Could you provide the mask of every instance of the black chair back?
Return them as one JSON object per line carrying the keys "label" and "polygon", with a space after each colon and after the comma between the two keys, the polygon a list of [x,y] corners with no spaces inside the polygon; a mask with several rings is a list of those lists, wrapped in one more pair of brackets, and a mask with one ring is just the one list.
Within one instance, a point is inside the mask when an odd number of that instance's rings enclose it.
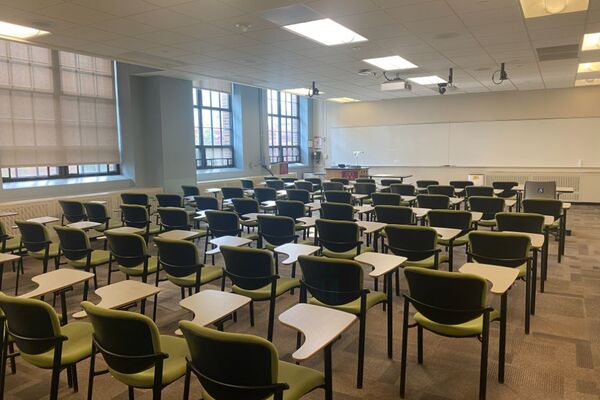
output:
{"label": "black chair back", "polygon": [[306,213],[304,203],[300,201],[290,200],[277,200],[276,203],[277,211],[277,215],[289,217],[295,220],[302,217],[306,217]]}
{"label": "black chair back", "polygon": [[271,397],[275,400],[283,399],[283,391],[290,387],[285,383],[277,383],[276,379],[278,368],[278,354],[276,348],[271,342],[256,336],[245,334],[222,332],[200,326],[189,321],[180,321],[180,327],[187,342],[190,351],[189,368],[198,378],[204,390],[214,399],[234,399],[259,400]]}
{"label": "black chair back", "polygon": [[455,325],[470,321],[482,315],[486,305],[487,283],[484,279],[474,275],[432,270],[421,268],[409,267],[404,269],[409,289],[407,297],[416,310],[425,317],[440,324]]}
{"label": "black chair back", "polygon": [[371,195],[373,206],[383,205],[396,206],[400,206],[402,200],[401,195],[394,193],[372,193]]}
{"label": "black chair back", "polygon": [[197,274],[197,288],[200,284],[200,272],[202,268],[199,255],[198,248],[193,242],[185,240],[174,240],[157,237],[153,240],[158,249],[158,255],[161,267],[168,275],[176,278],[190,276],[188,275]]}
{"label": "black chair back", "polygon": [[335,182],[342,183],[344,185],[349,185],[349,179],[345,178],[330,178],[331,182]]}
{"label": "black chair back", "polygon": [[526,234],[484,231],[474,231],[469,234],[469,241],[470,257],[477,262],[482,263],[510,267],[519,267],[529,260],[529,255],[531,243],[530,238]]}
{"label": "black chair back", "polygon": [[417,195],[417,203],[418,207],[422,208],[435,209],[449,209],[450,203],[450,199],[448,196],[444,195],[425,194]]}
{"label": "black chair back", "polygon": [[141,205],[123,204],[120,206],[122,213],[122,220],[125,226],[147,229],[150,223],[150,218],[146,207]]}
{"label": "black chair back", "polygon": [[512,189],[519,184],[515,181],[497,181],[492,183],[493,188],[502,190],[502,192],[496,195],[499,197],[507,198],[511,197],[515,197],[517,195],[517,191]]}
{"label": "black chair back", "polygon": [[94,222],[100,223],[105,225],[105,229],[108,229],[110,217],[106,205],[98,203],[93,202],[89,202],[83,204],[86,211],[87,217],[89,221]]}
{"label": "black chair back", "polygon": [[358,178],[354,181],[357,183],[367,183],[376,184],[376,183],[375,179],[369,178]]}
{"label": "black chair back", "polygon": [[218,210],[219,208],[219,203],[217,199],[213,196],[196,196],[194,197],[194,201],[196,204],[196,208],[198,211],[207,210]]}
{"label": "black chair back", "polygon": [[267,201],[275,201],[277,198],[277,193],[275,189],[269,188],[255,188],[254,191],[256,200],[260,203]]}
{"label": "black chair back", "polygon": [[461,236],[471,230],[472,222],[472,215],[469,211],[451,210],[432,210],[428,212],[427,216],[430,226],[435,227],[446,228],[461,229]]}
{"label": "black chair back", "polygon": [[474,184],[474,182],[470,181],[466,180],[468,181],[450,181],[449,184],[456,189],[464,189],[468,186],[473,186]]}
{"label": "black chair back", "polygon": [[156,198],[158,203],[158,207],[177,207],[182,208],[183,206],[183,200],[181,196],[177,194],[156,194]]}
{"label": "black chair back", "polygon": [[241,230],[238,215],[234,212],[210,210],[205,212],[208,224],[208,230],[211,235],[216,238],[224,236],[240,236]]}
{"label": "black chair back", "polygon": [[406,257],[410,261],[418,261],[423,260],[434,255],[440,251],[437,247],[437,232],[432,228],[420,226],[408,225],[388,225],[384,228],[388,239],[387,245],[393,254]]}
{"label": "black chair back", "polygon": [[199,189],[197,186],[186,185],[182,185],[183,196],[185,197],[192,196],[197,196],[200,194]]}
{"label": "black chair back", "polygon": [[363,270],[360,264],[355,261],[312,256],[299,256],[299,263],[302,271],[301,288],[309,293],[317,300],[325,304],[334,306],[346,304],[359,299],[363,293]]}
{"label": "black chair back", "polygon": [[415,186],[410,184],[394,184],[390,185],[390,191],[391,193],[395,193],[404,196],[415,196],[416,192]]}
{"label": "black chair back", "polygon": [[308,190],[302,189],[288,189],[287,192],[287,196],[288,200],[295,201],[300,201],[304,204],[309,203],[310,201],[310,193]]}
{"label": "black chair back", "polygon": [[[263,214],[265,215],[259,215],[257,219],[258,220],[259,234],[260,239],[274,246],[279,246],[288,243],[296,242],[297,237],[295,234],[295,222],[292,218],[284,216],[278,216]],[[264,242],[260,244],[264,245]]]}
{"label": "black chair back", "polygon": [[354,220],[354,209],[352,205],[348,204],[340,203],[326,202],[321,204],[321,217],[325,219],[333,220],[352,221]]}
{"label": "black chair back", "polygon": [[313,184],[313,191],[320,191],[322,188],[322,180],[319,178],[306,178],[305,180]]}
{"label": "black chair back", "polygon": [[496,214],[496,219],[499,232],[500,231],[526,232],[539,234],[543,233],[544,223],[544,215],[533,213],[517,213],[501,212]]}
{"label": "black chair back", "polygon": [[425,189],[433,185],[439,185],[439,181],[435,180],[417,180],[416,183],[417,187],[423,189]]}
{"label": "black chair back", "polygon": [[447,185],[431,185],[427,187],[427,190],[429,194],[433,194],[444,195],[450,197],[454,197],[455,193],[455,189],[453,186]]}
{"label": "black chair back", "polygon": [[357,253],[360,253],[360,233],[358,225],[354,222],[337,220],[317,219],[316,221],[316,225],[318,236],[318,240],[322,247],[334,252],[343,252],[352,250],[358,247]]}
{"label": "black chair back", "polygon": [[117,261],[118,264],[124,267],[135,267],[144,263],[149,257],[146,243],[143,237],[136,234],[122,233],[118,233],[107,231],[106,236],[108,241],[108,245],[112,258]]}
{"label": "black chair back", "polygon": [[70,261],[78,261],[86,258],[92,252],[89,239],[85,232],[80,229],[63,226],[55,226],[54,229],[58,236],[60,249],[63,256]]}
{"label": "black chair back", "polygon": [[272,283],[276,277],[274,274],[274,262],[272,254],[268,250],[245,247],[221,246],[220,248],[225,264],[225,275],[232,280],[232,284],[246,290],[256,290]]}
{"label": "black chair back", "polygon": [[243,189],[249,189],[247,190],[254,189],[254,184],[253,180],[249,179],[241,179],[240,181]]}
{"label": "black chair back", "polygon": [[482,220],[493,220],[496,214],[500,212],[504,211],[505,200],[501,198],[493,197],[476,196],[468,197],[469,205],[469,209],[472,211],[483,212]]}
{"label": "black chair back", "polygon": [[46,250],[51,242],[47,228],[43,225],[37,222],[21,221],[15,221],[16,224],[21,234],[21,241],[24,248],[31,252],[38,252],[44,250]]}
{"label": "black chair back", "polygon": [[281,180],[268,180],[265,182],[267,187],[270,188],[277,190],[283,190],[285,185],[284,186],[284,182]]}
{"label": "black chair back", "polygon": [[121,193],[121,199],[123,204],[140,205],[144,206],[148,206],[149,204],[149,198],[147,194],[143,193]]}
{"label": "black chair back", "polygon": [[535,213],[552,216],[557,220],[561,217],[562,213],[562,201],[558,200],[542,199],[524,199],[523,202],[523,211],[526,213]]}
{"label": "black chair back", "polygon": [[295,189],[300,189],[308,191],[310,193],[312,193],[314,190],[313,183],[312,183],[308,181],[295,181],[294,184]]}
{"label": "black chair back", "polygon": [[370,196],[371,194],[376,192],[376,183],[360,182],[356,181],[358,182],[354,185],[354,190],[356,194],[365,194]]}
{"label": "black chair back", "polygon": [[222,196],[224,200],[228,199],[237,198],[243,198],[244,196],[244,190],[243,188],[235,187],[222,187],[221,190]]}
{"label": "black chair back", "polygon": [[59,200],[59,204],[61,207],[63,212],[62,217],[62,223],[64,224],[65,219],[69,223],[74,223],[88,219],[84,207],[81,201],[67,200]]}
{"label": "black chair back", "polygon": [[343,184],[339,182],[335,182],[331,181],[332,182],[324,182],[322,183],[322,187],[324,191],[342,191],[344,190],[344,186]]}
{"label": "black chair back", "polygon": [[403,184],[403,180],[401,179],[381,179],[381,185],[384,186],[390,186],[394,184]]}
{"label": "black chair back", "polygon": [[494,188],[490,186],[469,186],[465,188],[466,193],[466,197],[471,197],[475,196],[484,197],[493,197],[494,195]]}
{"label": "black chair back", "polygon": [[414,224],[414,216],[413,211],[410,207],[396,206],[380,205],[375,207],[375,214],[378,222],[389,224],[410,225]]}
{"label": "black chair back", "polygon": [[192,226],[189,222],[189,218],[188,214],[185,209],[176,207],[161,207],[157,209],[160,219],[160,223],[162,230],[166,231],[175,230],[190,230]]}
{"label": "black chair back", "polygon": [[259,204],[257,200],[253,199],[238,198],[234,198],[232,201],[234,208],[234,210],[240,217],[245,214],[254,213],[259,213]]}
{"label": "black chair back", "polygon": [[324,193],[325,198],[326,202],[342,203],[347,204],[352,204],[352,196],[350,192],[346,191],[338,191],[326,190]]}

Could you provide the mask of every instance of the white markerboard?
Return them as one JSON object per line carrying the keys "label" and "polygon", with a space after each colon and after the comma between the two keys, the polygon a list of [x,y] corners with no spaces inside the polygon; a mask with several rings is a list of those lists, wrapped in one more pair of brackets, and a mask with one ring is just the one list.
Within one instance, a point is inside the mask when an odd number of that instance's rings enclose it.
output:
{"label": "white markerboard", "polygon": [[359,156],[359,164],[371,166],[441,166],[445,165],[483,167],[600,167],[600,118],[575,118],[571,119],[557,119],[448,123],[334,128],[330,130],[329,144],[331,165],[342,163],[354,163],[353,151],[361,150],[366,153]]}
{"label": "white markerboard", "polygon": [[449,125],[446,123],[442,124],[400,125],[387,126],[340,128],[332,128],[329,133],[330,159],[330,164],[335,165],[340,163],[347,164],[355,164],[354,151],[365,151],[359,157],[358,161],[360,165],[377,166],[402,165],[407,166],[439,166],[448,164],[448,147]]}

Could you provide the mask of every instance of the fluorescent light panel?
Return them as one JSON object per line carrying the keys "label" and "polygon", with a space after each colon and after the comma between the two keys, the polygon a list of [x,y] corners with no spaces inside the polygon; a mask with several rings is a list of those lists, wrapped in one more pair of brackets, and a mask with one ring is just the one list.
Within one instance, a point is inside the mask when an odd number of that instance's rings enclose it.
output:
{"label": "fluorescent light panel", "polygon": [[338,98],[330,98],[326,100],[339,103],[345,103],[358,102],[359,100],[347,97],[340,97]]}
{"label": "fluorescent light panel", "polygon": [[35,28],[14,24],[2,21],[0,21],[0,36],[9,37],[9,38],[26,39],[49,34],[49,32]]}
{"label": "fluorescent light panel", "polygon": [[382,69],[386,71],[409,69],[418,68],[418,66],[401,57],[397,55],[393,55],[395,56],[381,57],[380,58],[364,59],[363,61],[370,64]]}
{"label": "fluorescent light panel", "polygon": [[420,85],[429,85],[442,83],[446,83],[446,81],[438,76],[433,75],[435,76],[428,76],[418,77],[408,78],[408,81],[409,80]]}
{"label": "fluorescent light panel", "polygon": [[521,5],[525,18],[533,18],[540,17],[584,11],[588,9],[589,4],[588,0],[520,0]]}
{"label": "fluorescent light panel", "polygon": [[581,86],[585,86],[600,85],[600,78],[595,78],[593,79],[577,79],[575,82],[575,86],[577,87]]}
{"label": "fluorescent light panel", "polygon": [[584,38],[582,46],[582,51],[596,50],[600,50],[600,32],[596,32],[598,33],[589,33],[584,35]]}
{"label": "fluorescent light panel", "polygon": [[600,62],[591,62],[589,63],[583,63],[579,64],[577,73],[578,72],[579,73],[600,72]]}
{"label": "fluorescent light panel", "polygon": [[317,20],[307,22],[288,25],[283,26],[283,28],[290,31],[325,45],[329,46],[367,41],[368,39],[338,23],[328,18]]}

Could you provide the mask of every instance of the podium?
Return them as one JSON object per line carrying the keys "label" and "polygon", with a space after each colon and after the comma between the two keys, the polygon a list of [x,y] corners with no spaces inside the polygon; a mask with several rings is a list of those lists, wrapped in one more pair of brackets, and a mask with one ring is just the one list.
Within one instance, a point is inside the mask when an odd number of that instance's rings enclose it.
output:
{"label": "podium", "polygon": [[288,164],[287,162],[282,162],[278,163],[275,163],[270,165],[270,169],[273,174],[273,175],[277,176],[286,175],[289,173],[289,169]]}
{"label": "podium", "polygon": [[367,167],[354,166],[344,167],[345,168],[335,167],[325,168],[325,175],[326,179],[339,178],[344,178],[350,180],[355,180],[358,178],[369,178],[369,168]]}

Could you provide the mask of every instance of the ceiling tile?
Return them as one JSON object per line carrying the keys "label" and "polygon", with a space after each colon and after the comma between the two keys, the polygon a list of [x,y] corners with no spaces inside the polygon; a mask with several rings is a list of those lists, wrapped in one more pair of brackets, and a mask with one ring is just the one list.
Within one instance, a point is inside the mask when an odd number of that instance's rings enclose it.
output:
{"label": "ceiling tile", "polygon": [[120,18],[103,21],[92,25],[92,26],[106,31],[113,32],[125,35],[130,35],[132,36],[153,31],[157,29],[149,25],[138,22],[128,19]]}
{"label": "ceiling tile", "polygon": [[191,2],[182,4],[171,7],[169,9],[200,21],[212,21],[244,15],[246,12],[240,9],[226,5],[222,1],[214,0],[198,0]]}
{"label": "ceiling tile", "polygon": [[164,29],[169,30],[173,28],[177,28],[182,26],[191,25],[197,22],[197,20],[190,16],[175,12],[169,9],[159,9],[127,17],[130,19],[149,25],[153,26],[158,29]]}
{"label": "ceiling tile", "polygon": [[420,20],[454,16],[454,13],[444,0],[432,0],[430,1],[422,1],[418,3],[406,5],[406,6],[387,9],[386,12],[387,13],[401,22],[412,22]]}
{"label": "ceiling tile", "polygon": [[355,14],[378,10],[380,6],[369,0],[317,0],[315,1],[310,1],[305,3],[307,6],[327,17],[336,17],[338,16]]}
{"label": "ceiling tile", "polygon": [[188,42],[194,40],[194,38],[190,36],[175,32],[163,30],[157,31],[140,34],[135,36],[137,38],[148,41],[153,42],[164,45],[170,45],[178,43]]}
{"label": "ceiling tile", "polygon": [[156,45],[151,42],[146,41],[130,37],[123,37],[116,40],[110,40],[105,42],[104,44],[110,46],[118,47],[130,50],[141,50],[149,48]]}
{"label": "ceiling tile", "polygon": [[105,12],[117,16],[122,17],[134,14],[136,14],[156,9],[157,7],[142,0],[73,0],[72,2],[80,5],[89,8]]}
{"label": "ceiling tile", "polygon": [[200,39],[210,39],[216,37],[228,35],[232,34],[231,30],[227,30],[216,26],[209,23],[195,23],[195,24],[177,27],[170,30],[177,32],[193,37]]}
{"label": "ceiling tile", "polygon": [[81,24],[92,24],[113,18],[115,17],[110,14],[80,6],[72,3],[62,3],[37,10],[38,13],[44,15],[57,18],[71,22]]}

